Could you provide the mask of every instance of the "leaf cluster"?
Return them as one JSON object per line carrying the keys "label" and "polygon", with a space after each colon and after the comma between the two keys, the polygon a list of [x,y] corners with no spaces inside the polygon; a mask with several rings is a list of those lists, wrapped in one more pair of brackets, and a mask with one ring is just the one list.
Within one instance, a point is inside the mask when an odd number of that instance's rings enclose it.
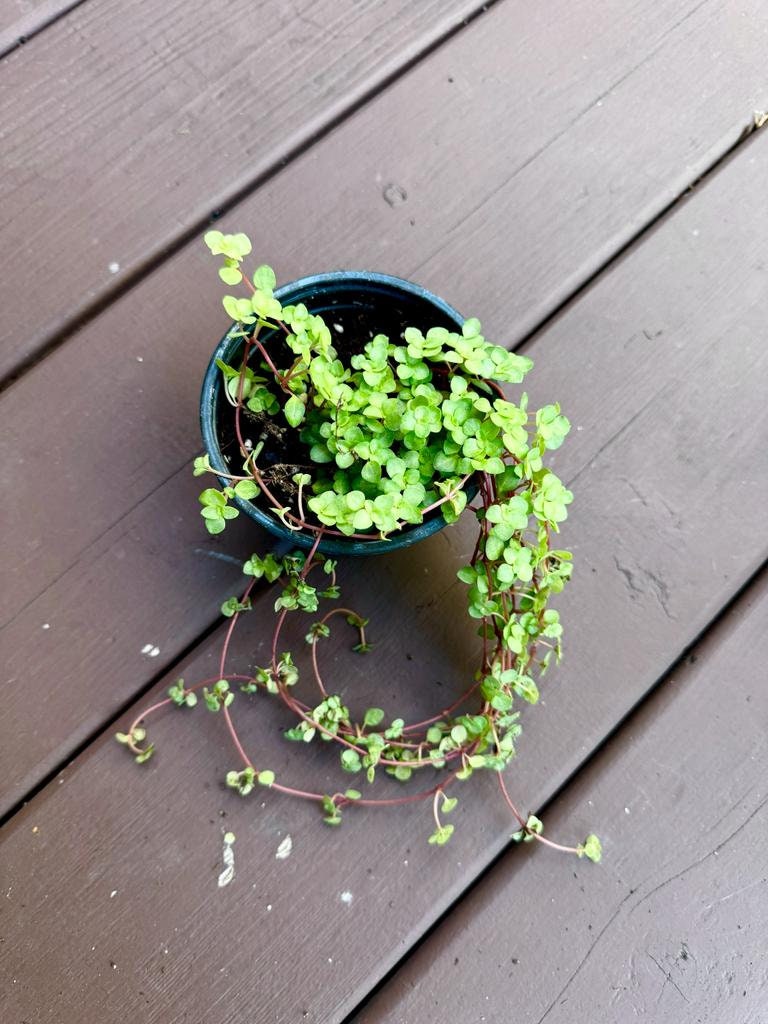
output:
{"label": "leaf cluster", "polygon": [[[263,500],[290,530],[385,538],[439,508],[448,523],[458,518],[468,504],[466,484],[472,477],[478,490],[472,509],[479,531],[473,555],[457,573],[466,588],[467,614],[477,625],[481,653],[475,679],[465,696],[476,695],[474,708],[437,715],[416,727],[376,706],[355,717],[342,694],[326,688],[319,672],[317,644],[330,638],[332,615],[341,613],[360,636],[353,649],[363,654],[371,649],[364,617],[339,607],[317,617],[322,603],[340,597],[335,562],[310,553],[251,555],[242,569],[251,582],[244,598],[229,597],[220,608],[230,619],[251,609],[250,590],[257,579],[276,586],[277,623],[271,649],[276,653],[282,623],[289,614],[310,614],[314,620],[302,631],[312,655],[312,670],[322,698],[310,706],[291,695],[300,673],[291,653],[273,654],[272,661],[239,684],[241,692],[274,694],[296,715],[296,723],[283,734],[295,742],[337,744],[341,770],[371,785],[381,772],[404,784],[418,771],[449,771],[449,780],[465,781],[480,769],[501,773],[514,757],[521,730],[521,708],[539,702],[541,680],[553,659],[561,659],[562,624],[551,603],[571,578],[572,554],[553,544],[574,496],[547,464],[547,455],[561,446],[571,426],[556,403],[530,411],[524,392],[515,400],[500,386],[521,384],[532,362],[485,339],[478,319],[467,319],[460,330],[406,328],[399,339],[375,333],[345,363],[324,320],[302,304],[283,306],[275,296],[276,275],[266,264],[247,277],[241,264],[252,249],[246,235],[210,231],[205,238],[211,252],[224,258],[219,273],[226,285],[246,285],[247,297],[226,295],[222,304],[246,343],[242,366],[219,365],[226,397],[237,409],[275,418],[296,433],[307,454],[306,466],[293,476],[297,498],[292,508],[279,505],[265,486],[262,444],[242,450],[242,475],[231,475],[224,487],[208,487],[200,493],[201,514],[210,533],[219,534],[239,512],[234,500]],[[226,775],[226,784],[246,797],[257,785],[276,786],[274,773],[248,763]],[[434,828],[428,842],[442,847],[455,829],[441,819],[457,806],[440,785],[432,789]],[[339,825],[343,808],[364,798],[358,788],[314,796],[328,825]],[[203,702],[214,713],[230,707],[236,695],[224,677],[202,690]],[[151,756],[142,725],[118,737],[142,761]],[[525,819],[514,811],[523,825],[512,837],[518,841],[544,840],[542,822],[534,814]],[[198,698],[179,680],[168,692],[170,703],[192,707]],[[569,851],[597,862],[601,855],[599,838],[593,835]],[[195,460],[195,475],[213,472],[207,455]]]}

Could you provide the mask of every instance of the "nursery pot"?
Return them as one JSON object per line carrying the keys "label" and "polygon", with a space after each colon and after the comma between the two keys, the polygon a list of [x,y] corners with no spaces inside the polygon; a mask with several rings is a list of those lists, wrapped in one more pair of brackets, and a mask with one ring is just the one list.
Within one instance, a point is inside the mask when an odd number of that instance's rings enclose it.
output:
{"label": "nursery pot", "polygon": [[[464,319],[456,310],[421,286],[393,276],[364,271],[338,271],[306,277],[285,285],[274,292],[283,305],[303,303],[311,313],[321,315],[331,330],[336,348],[342,349],[345,336],[359,338],[361,347],[375,334],[384,333],[394,340],[406,326],[414,326],[425,332],[431,327],[440,326],[452,331],[461,331]],[[226,421],[232,410],[224,393],[223,377],[216,359],[235,367],[241,363],[245,339],[230,336],[239,328],[234,324],[214,352],[204,378],[201,398],[200,415],[203,440],[213,471],[229,472],[226,455],[234,456],[233,467],[241,456],[232,436],[227,439]],[[329,555],[365,555],[388,552],[411,545],[437,532],[447,524],[439,508],[427,515],[421,524],[405,526],[384,540],[374,533],[370,541],[334,536],[324,536],[318,550]],[[310,549],[315,539],[313,534],[289,530],[268,508],[266,500],[260,495],[251,501],[235,497],[233,501],[240,510],[292,547]],[[276,340],[276,332],[263,332],[259,337],[267,348]],[[471,498],[476,488],[467,484]],[[222,485],[227,485],[227,478],[219,476]],[[253,360],[259,360],[258,352],[254,349]]]}

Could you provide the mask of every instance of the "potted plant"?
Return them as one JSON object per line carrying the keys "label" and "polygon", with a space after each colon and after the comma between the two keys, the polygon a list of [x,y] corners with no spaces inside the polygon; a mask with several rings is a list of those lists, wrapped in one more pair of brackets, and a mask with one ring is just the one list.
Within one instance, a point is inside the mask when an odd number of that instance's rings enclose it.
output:
{"label": "potted plant", "polygon": [[[274,551],[249,558],[242,569],[250,580],[242,595],[226,600],[221,611],[232,620],[221,655],[221,677],[188,687],[179,679],[166,698],[143,713],[118,739],[143,763],[153,754],[143,722],[164,705],[195,706],[199,690],[208,709],[223,716],[241,763],[227,774],[226,783],[245,797],[259,785],[318,802],[327,824],[339,824],[343,810],[353,805],[390,805],[415,799],[369,796],[369,788],[382,773],[404,782],[417,771],[438,775],[418,796],[431,802],[434,824],[429,842],[443,846],[454,829],[445,819],[457,802],[445,790],[482,769],[495,771],[502,796],[520,826],[513,838],[540,842],[597,861],[602,853],[596,835],[571,848],[549,841],[535,815],[522,815],[510,798],[503,777],[521,730],[517,705],[539,701],[538,680],[560,656],[562,627],[549,599],[561,591],[571,575],[571,554],[553,544],[573,496],[545,463],[547,452],[561,446],[570,425],[555,403],[529,413],[525,393],[513,400],[501,386],[520,385],[533,363],[484,339],[478,319],[465,319],[444,302],[412,283],[378,274],[346,272],[309,277],[277,290],[274,271],[262,265],[249,275],[242,266],[252,247],[246,235],[209,231],[204,240],[213,254],[221,257],[220,278],[244,294],[224,296],[223,305],[233,323],[211,359],[202,390],[201,419],[206,454],[195,460],[195,475],[214,474],[220,482],[200,494],[201,513],[209,533],[218,534],[240,513],[248,514],[278,538]],[[322,677],[318,650],[338,616],[356,629],[359,653],[370,650],[365,618],[338,603],[337,556],[379,553],[412,543],[453,522],[469,506],[480,526],[472,557],[457,575],[467,587],[468,615],[478,623],[479,666],[475,678],[452,708],[415,725],[371,707],[355,722],[341,694]],[[298,792],[244,751],[230,711],[237,691],[273,693],[296,717],[287,739],[336,743],[342,771],[362,781],[333,793]],[[271,660],[250,675],[224,671],[233,627],[251,605],[251,593],[259,580],[279,586]],[[298,613],[310,615],[306,636],[317,699],[309,704],[295,696],[299,659],[279,649],[286,617]]]}

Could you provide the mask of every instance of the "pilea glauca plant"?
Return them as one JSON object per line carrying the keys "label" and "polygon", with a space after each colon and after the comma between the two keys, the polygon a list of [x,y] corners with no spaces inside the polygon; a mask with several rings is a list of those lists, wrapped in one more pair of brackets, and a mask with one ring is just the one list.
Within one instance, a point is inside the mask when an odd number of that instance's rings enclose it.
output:
{"label": "pilea glauca plant", "polygon": [[[317,802],[328,825],[339,825],[344,810],[354,805],[389,806],[422,797],[431,804],[434,826],[428,842],[443,846],[454,831],[446,819],[458,801],[446,789],[482,770],[495,772],[503,799],[517,822],[516,841],[534,840],[594,861],[601,859],[600,841],[593,834],[576,846],[561,846],[544,836],[539,818],[521,813],[510,797],[502,774],[514,756],[521,729],[518,704],[539,701],[538,681],[561,654],[561,624],[549,598],[561,592],[571,575],[571,553],[553,544],[573,496],[545,463],[547,452],[561,447],[570,425],[555,403],[529,412],[525,393],[512,400],[501,386],[521,384],[532,362],[484,339],[478,319],[466,319],[460,328],[404,326],[397,337],[369,331],[361,338],[339,337],[344,331],[301,303],[283,305],[275,294],[276,277],[268,265],[247,274],[242,265],[252,248],[246,235],[210,231],[204,239],[213,254],[221,257],[220,278],[244,294],[224,296],[223,307],[234,322],[228,337],[240,345],[236,362],[217,361],[221,387],[231,409],[232,443],[226,469],[214,467],[222,486],[209,486],[200,494],[201,514],[210,534],[220,534],[244,502],[255,502],[305,549],[251,555],[242,568],[249,581],[242,594],[225,600],[221,612],[230,619],[216,676],[188,688],[182,679],[117,738],[143,763],[154,753],[143,722],[163,706],[194,707],[201,692],[205,707],[223,717],[238,757],[225,782],[245,798],[259,786]],[[354,542],[387,541],[437,515],[450,525],[468,508],[479,524],[471,559],[457,573],[467,590],[467,612],[478,625],[478,669],[451,708],[415,724],[370,706],[356,722],[343,696],[321,673],[319,650],[340,618],[357,631],[356,652],[370,651],[366,618],[341,604],[335,561],[322,552],[329,539]],[[299,791],[245,749],[234,724],[233,707],[238,692],[272,694],[296,717],[285,737],[300,744],[322,741],[338,746],[340,767],[356,784],[331,793]],[[252,592],[259,581],[278,588],[269,661],[248,675],[227,671],[228,650],[235,625],[251,607]],[[308,703],[296,697],[300,658],[280,648],[287,616],[306,615],[305,640],[317,700]],[[403,797],[370,795],[381,773],[405,783],[417,771],[433,777],[425,789]],[[214,473],[209,454],[195,460],[195,475]]]}

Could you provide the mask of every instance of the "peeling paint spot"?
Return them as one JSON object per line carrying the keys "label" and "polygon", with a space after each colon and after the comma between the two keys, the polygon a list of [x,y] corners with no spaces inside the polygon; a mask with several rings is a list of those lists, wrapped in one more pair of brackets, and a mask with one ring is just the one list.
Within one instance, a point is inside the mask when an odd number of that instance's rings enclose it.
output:
{"label": "peeling paint spot", "polygon": [[345,891],[340,894],[340,898],[343,903],[347,905],[351,904],[353,900],[353,894],[349,891]]}
{"label": "peeling paint spot", "polygon": [[386,185],[382,191],[382,195],[386,203],[393,208],[402,204],[407,201],[407,192],[403,187],[396,183],[391,183]]}
{"label": "peeling paint spot", "polygon": [[279,845],[274,857],[280,860],[287,859],[290,855],[292,851],[292,839],[290,835],[286,835]]}
{"label": "peeling paint spot", "polygon": [[48,623],[43,623],[41,628],[44,630],[46,630],[50,629],[50,624]]}
{"label": "peeling paint spot", "polygon": [[229,884],[234,879],[234,857],[233,846],[236,836],[231,832],[227,832],[223,838],[223,845],[222,856],[224,867],[218,878],[218,887],[222,888]]}
{"label": "peeling paint spot", "polygon": [[112,261],[109,265],[108,269],[111,274],[117,274],[120,269],[120,265],[117,261]]}

